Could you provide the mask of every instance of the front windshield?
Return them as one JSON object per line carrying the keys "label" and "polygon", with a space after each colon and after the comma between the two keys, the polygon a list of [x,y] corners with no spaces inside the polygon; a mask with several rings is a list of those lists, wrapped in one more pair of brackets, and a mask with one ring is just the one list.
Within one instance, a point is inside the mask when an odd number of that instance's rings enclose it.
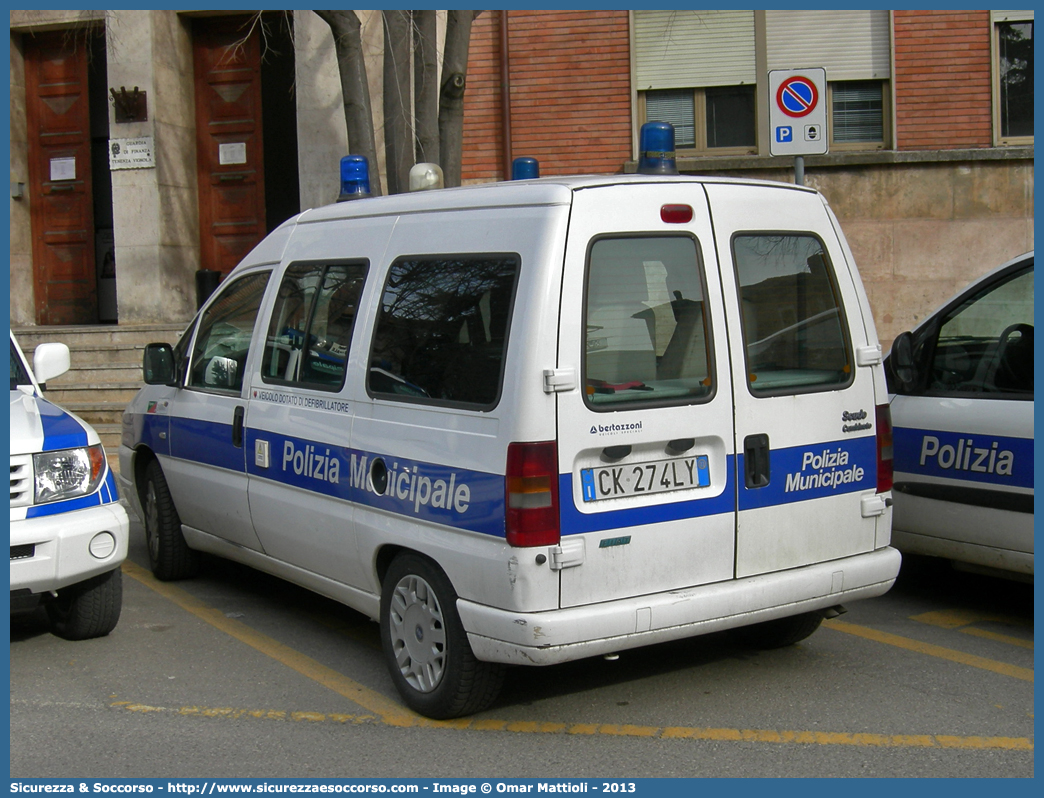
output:
{"label": "front windshield", "polygon": [[11,385],[10,390],[16,390],[19,385],[31,385],[32,383],[24,363],[13,341],[10,341],[10,381]]}

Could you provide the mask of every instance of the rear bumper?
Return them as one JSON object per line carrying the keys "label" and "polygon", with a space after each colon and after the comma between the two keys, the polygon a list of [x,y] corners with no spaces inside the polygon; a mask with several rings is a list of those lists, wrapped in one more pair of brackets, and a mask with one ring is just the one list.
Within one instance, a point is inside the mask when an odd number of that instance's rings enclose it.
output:
{"label": "rear bumper", "polygon": [[512,664],[549,665],[694,636],[829,607],[843,602],[883,595],[893,584],[900,568],[901,556],[897,550],[888,546],[869,553],[775,573],[598,604],[539,613],[514,613],[458,599],[458,611],[475,655],[479,660]]}
{"label": "rear bumper", "polygon": [[[127,556],[129,532],[129,517],[121,504],[113,503],[52,515],[14,521],[10,525],[11,560],[10,565],[10,591],[29,590],[33,593],[57,590],[118,568]],[[98,556],[91,551],[92,540],[96,544],[94,549]]]}

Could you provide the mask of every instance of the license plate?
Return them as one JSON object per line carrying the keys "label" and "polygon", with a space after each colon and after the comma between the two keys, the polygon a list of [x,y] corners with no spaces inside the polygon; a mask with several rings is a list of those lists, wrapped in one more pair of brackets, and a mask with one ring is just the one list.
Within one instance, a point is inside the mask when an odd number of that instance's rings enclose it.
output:
{"label": "license plate", "polygon": [[708,487],[710,483],[708,456],[695,456],[686,458],[678,458],[584,469],[580,472],[583,500],[587,502]]}

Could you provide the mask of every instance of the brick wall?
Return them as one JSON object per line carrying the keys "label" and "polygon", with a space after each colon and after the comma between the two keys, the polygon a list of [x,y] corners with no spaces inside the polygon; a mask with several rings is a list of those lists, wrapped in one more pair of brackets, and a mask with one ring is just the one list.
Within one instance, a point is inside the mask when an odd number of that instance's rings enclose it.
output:
{"label": "brick wall", "polygon": [[[597,12],[512,10],[508,17],[512,158],[526,156],[539,160],[541,175],[620,172],[624,161],[631,157],[631,109],[628,11],[603,11]],[[503,179],[501,71],[501,11],[485,11],[474,21],[469,57],[462,172],[464,182]]]}
{"label": "brick wall", "polygon": [[989,11],[894,11],[897,136],[898,150],[912,150],[975,148],[992,146],[991,33]]}

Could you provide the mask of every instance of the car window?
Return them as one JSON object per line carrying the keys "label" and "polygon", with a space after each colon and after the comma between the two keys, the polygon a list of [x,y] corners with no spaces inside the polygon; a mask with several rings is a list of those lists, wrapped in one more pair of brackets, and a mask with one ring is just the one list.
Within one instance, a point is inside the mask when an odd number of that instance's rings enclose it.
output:
{"label": "car window", "polygon": [[269,325],[262,364],[262,377],[265,382],[300,385],[325,390],[339,390],[344,382],[348,353],[358,303],[366,272],[366,263],[335,264],[311,263],[290,265],[279,288]]}
{"label": "car window", "polygon": [[932,355],[928,391],[934,394],[1011,394],[1027,397],[1033,396],[1033,367],[1034,309],[1033,266],[974,294],[947,315],[940,324]]}
{"label": "car window", "polygon": [[412,256],[398,259],[390,266],[375,330],[368,372],[368,389],[372,395],[401,400],[490,408],[499,400],[509,326],[520,259],[517,254]]}
{"label": "car window", "polygon": [[585,290],[585,328],[584,377],[586,402],[593,408],[615,409],[652,404],[681,404],[708,399],[712,392],[710,337],[704,306],[702,273],[696,240],[689,236],[616,236],[597,239],[590,247]]}
{"label": "car window", "polygon": [[258,310],[271,272],[263,272],[244,276],[229,284],[208,306],[199,319],[197,333],[191,361],[188,386],[213,391],[239,394],[242,388],[245,367]]}
{"label": "car window", "polygon": [[733,238],[733,255],[738,278],[749,390],[755,397],[834,389],[850,382],[853,374],[845,321],[832,266],[819,239],[809,234],[740,234]]}
{"label": "car window", "polygon": [[20,357],[13,341],[10,341],[10,390],[16,390],[19,385],[31,385],[32,383],[21,357]]}

